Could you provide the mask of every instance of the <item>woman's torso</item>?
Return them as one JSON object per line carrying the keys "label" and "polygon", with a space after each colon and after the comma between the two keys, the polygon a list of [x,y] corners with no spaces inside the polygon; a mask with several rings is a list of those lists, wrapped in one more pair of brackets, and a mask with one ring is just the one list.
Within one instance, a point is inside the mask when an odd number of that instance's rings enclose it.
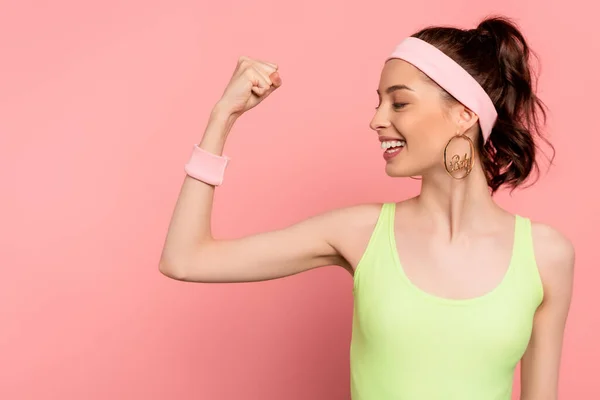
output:
{"label": "woman's torso", "polygon": [[354,245],[340,250],[355,270],[354,289],[355,300],[351,351],[352,399],[468,399],[510,399],[514,368],[525,350],[530,336],[533,315],[542,298],[542,287],[533,256],[530,220],[519,216],[510,216],[505,220],[490,222],[491,229],[457,245],[444,245],[427,226],[410,220],[407,207],[387,202],[379,211],[375,223],[358,226],[353,232]]}

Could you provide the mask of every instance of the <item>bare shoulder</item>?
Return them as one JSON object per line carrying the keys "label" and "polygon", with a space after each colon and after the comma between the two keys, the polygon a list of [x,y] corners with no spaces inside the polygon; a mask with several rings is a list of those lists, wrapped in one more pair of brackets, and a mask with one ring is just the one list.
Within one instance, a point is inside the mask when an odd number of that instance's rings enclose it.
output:
{"label": "bare shoulder", "polygon": [[364,203],[366,204],[361,204],[349,206],[335,210],[333,211],[339,214],[339,219],[346,228],[359,228],[365,226],[374,226],[380,214],[383,204],[381,203]]}
{"label": "bare shoulder", "polygon": [[379,218],[383,204],[381,203],[366,203],[337,209],[332,212],[336,215],[336,219],[335,241],[341,244],[347,242],[348,238],[352,239],[360,232],[373,230]]}
{"label": "bare shoulder", "polygon": [[575,249],[571,240],[561,232],[554,227],[544,223],[532,221],[532,237],[536,261],[545,287],[552,287],[563,284],[569,284],[572,278],[574,269],[575,253]]}
{"label": "bare shoulder", "polygon": [[345,260],[344,267],[352,273],[362,255],[366,249],[367,245],[379,218],[382,209],[383,203],[366,203],[337,209],[331,212],[335,215],[335,229],[331,237],[331,243]]}

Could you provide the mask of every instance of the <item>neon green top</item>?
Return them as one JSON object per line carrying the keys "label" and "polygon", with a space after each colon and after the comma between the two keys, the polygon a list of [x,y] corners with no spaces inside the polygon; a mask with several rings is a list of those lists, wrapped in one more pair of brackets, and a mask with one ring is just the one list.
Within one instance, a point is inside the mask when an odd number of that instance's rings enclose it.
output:
{"label": "neon green top", "polygon": [[534,257],[531,235],[531,220],[516,215],[515,232],[512,259],[503,280],[495,289],[479,297],[464,299],[447,299],[427,293],[413,284],[404,273],[399,260],[394,234],[395,203],[385,203],[383,207],[365,252],[356,268],[354,278],[354,308],[350,354],[351,366],[351,393],[354,400],[510,400],[515,367],[526,350],[531,335],[534,312],[543,299],[543,288]]}

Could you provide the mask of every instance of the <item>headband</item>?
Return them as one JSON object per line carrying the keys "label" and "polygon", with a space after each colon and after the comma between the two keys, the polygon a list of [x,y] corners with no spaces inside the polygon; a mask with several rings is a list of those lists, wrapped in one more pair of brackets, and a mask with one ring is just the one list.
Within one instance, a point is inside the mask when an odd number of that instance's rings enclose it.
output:
{"label": "headband", "polygon": [[414,37],[407,37],[398,45],[386,61],[395,58],[401,59],[413,65],[424,73],[464,105],[478,115],[484,142],[488,139],[497,118],[497,113],[492,101],[485,91],[473,77],[457,63],[437,48],[422,40]]}

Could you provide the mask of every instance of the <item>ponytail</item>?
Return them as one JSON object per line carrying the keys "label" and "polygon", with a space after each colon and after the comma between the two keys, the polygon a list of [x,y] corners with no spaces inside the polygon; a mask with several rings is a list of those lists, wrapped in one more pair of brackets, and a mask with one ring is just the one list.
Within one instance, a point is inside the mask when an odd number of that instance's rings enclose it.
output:
{"label": "ponytail", "polygon": [[535,92],[535,80],[529,64],[532,53],[522,34],[514,23],[505,17],[494,17],[483,20],[476,29],[464,30],[448,27],[430,27],[412,35],[435,46],[459,64],[477,80],[492,100],[499,116],[486,143],[480,135],[477,145],[488,184],[493,193],[503,185],[515,188],[523,184],[535,169],[536,179],[539,175],[539,167],[536,161],[537,139],[541,139],[554,149],[542,133],[542,128],[546,121],[546,108]]}

